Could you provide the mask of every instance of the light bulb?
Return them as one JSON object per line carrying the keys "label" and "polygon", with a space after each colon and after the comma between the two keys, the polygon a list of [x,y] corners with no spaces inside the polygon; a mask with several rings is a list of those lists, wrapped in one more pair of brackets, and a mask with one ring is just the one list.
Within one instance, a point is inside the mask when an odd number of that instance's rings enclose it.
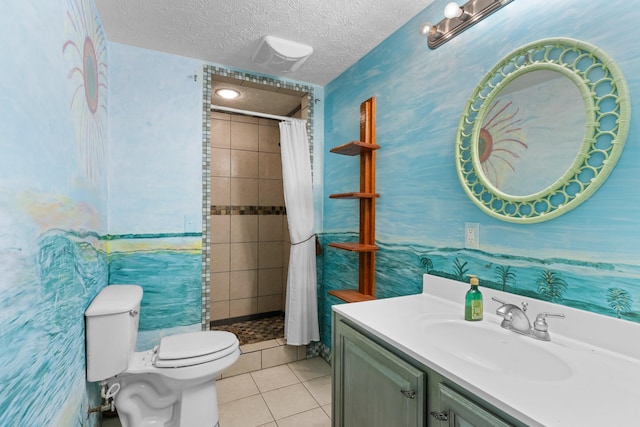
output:
{"label": "light bulb", "polygon": [[421,25],[420,30],[420,34],[426,37],[432,36],[432,35],[436,33],[437,29],[434,25],[429,22],[426,22]]}
{"label": "light bulb", "polygon": [[240,94],[238,91],[231,89],[220,89],[215,92],[218,96],[219,96],[226,99],[233,99],[237,98]]}
{"label": "light bulb", "polygon": [[461,7],[455,2],[450,2],[445,6],[444,13],[445,17],[449,19],[461,17],[463,13],[463,11]]}

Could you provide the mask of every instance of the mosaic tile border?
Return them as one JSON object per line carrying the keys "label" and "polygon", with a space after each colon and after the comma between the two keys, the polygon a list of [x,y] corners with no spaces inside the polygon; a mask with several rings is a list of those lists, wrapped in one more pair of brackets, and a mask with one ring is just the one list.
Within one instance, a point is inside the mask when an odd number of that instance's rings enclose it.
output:
{"label": "mosaic tile border", "polygon": [[282,206],[228,206],[212,205],[210,211],[210,215],[286,215],[286,207]]}
{"label": "mosaic tile border", "polygon": [[209,308],[210,300],[210,275],[211,253],[210,249],[211,233],[210,227],[211,205],[210,191],[211,163],[211,150],[210,146],[211,128],[210,106],[211,104],[212,86],[211,82],[212,76],[222,76],[273,87],[287,89],[307,93],[307,129],[313,177],[314,131],[314,117],[315,97],[314,90],[312,86],[265,77],[206,64],[203,67],[202,134],[202,226],[202,330],[209,330],[210,314]]}

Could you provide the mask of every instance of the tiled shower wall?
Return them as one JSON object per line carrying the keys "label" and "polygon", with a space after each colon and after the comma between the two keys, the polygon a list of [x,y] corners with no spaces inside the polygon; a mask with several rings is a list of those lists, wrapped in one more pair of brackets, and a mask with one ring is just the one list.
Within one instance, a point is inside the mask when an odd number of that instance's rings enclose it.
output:
{"label": "tiled shower wall", "polygon": [[210,228],[211,232],[210,317],[212,321],[249,315],[283,310],[289,252],[289,241],[283,193],[278,121],[240,115],[211,112],[211,195]]}
{"label": "tiled shower wall", "polygon": [[[213,248],[212,235],[219,235],[219,230],[211,230],[212,206],[226,206],[231,213],[230,181],[231,167],[229,162],[229,190],[228,203],[221,205],[212,202],[211,195],[217,191],[211,188],[213,175],[211,172],[213,159],[211,154],[212,144],[212,121],[217,120],[212,118],[211,107],[212,88],[211,82],[218,76],[224,78],[232,78],[243,84],[258,85],[266,90],[292,92],[301,94],[301,111],[296,116],[307,121],[307,128],[312,168],[313,174],[314,162],[314,132],[315,103],[321,100],[314,95],[319,91],[323,93],[318,87],[235,71],[206,64],[203,69],[202,128],[202,163],[203,173],[202,212],[203,216],[202,233],[202,326],[203,330],[209,330],[211,312],[224,314],[227,307],[226,300],[231,310],[230,298],[232,285],[230,280],[229,287],[225,287],[225,281],[213,280],[211,274],[229,272],[229,280],[231,270],[219,271],[213,271],[212,265],[213,259],[212,253]],[[230,267],[230,251],[231,239],[229,230],[228,251],[223,248],[220,252],[226,256]],[[221,290],[219,295],[214,288],[216,295],[212,298],[212,283],[215,287],[219,282]],[[283,259],[283,273],[286,271],[286,264],[288,257],[288,250]],[[229,123],[229,144],[219,148],[231,148]],[[217,171],[216,178],[225,178]],[[225,274],[218,278],[226,279]],[[222,303],[216,307],[211,304]],[[282,274],[284,283],[286,274]],[[225,297],[227,290],[229,297]]]}

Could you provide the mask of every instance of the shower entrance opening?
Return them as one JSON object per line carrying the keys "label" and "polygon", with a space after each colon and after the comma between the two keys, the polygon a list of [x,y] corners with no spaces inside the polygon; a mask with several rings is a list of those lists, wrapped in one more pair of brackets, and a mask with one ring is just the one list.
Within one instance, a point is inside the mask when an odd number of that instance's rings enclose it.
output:
{"label": "shower entrance opening", "polygon": [[[204,138],[203,187],[203,257],[203,329],[227,330],[236,334],[243,345],[276,339],[284,340],[283,324],[290,245],[282,183],[282,167],[280,157],[279,120],[228,111],[212,110],[211,105],[258,112],[271,115],[305,119],[312,124],[313,110],[313,88],[212,67],[205,66],[205,94],[203,102]],[[239,99],[228,101],[215,95],[215,91],[222,88],[236,90],[241,94]],[[307,125],[311,148],[313,143],[312,125]]]}

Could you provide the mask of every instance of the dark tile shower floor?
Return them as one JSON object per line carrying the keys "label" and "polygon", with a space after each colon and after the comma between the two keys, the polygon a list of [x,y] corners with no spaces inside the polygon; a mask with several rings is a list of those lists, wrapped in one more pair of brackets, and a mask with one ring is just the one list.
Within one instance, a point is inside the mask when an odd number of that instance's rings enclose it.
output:
{"label": "dark tile shower floor", "polygon": [[250,344],[284,337],[284,316],[274,316],[261,319],[239,322],[226,325],[220,325],[212,326],[210,330],[218,330],[233,332],[238,338],[240,345]]}

